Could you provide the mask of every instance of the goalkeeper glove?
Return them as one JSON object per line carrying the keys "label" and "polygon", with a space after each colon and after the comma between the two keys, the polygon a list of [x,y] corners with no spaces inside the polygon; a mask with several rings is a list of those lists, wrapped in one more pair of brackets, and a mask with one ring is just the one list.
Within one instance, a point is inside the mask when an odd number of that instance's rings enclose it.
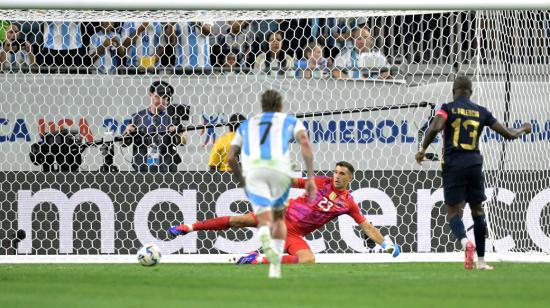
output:
{"label": "goalkeeper glove", "polygon": [[392,254],[393,257],[397,257],[400,253],[401,251],[400,246],[391,242],[388,242],[386,241],[380,244],[380,245],[384,252]]}

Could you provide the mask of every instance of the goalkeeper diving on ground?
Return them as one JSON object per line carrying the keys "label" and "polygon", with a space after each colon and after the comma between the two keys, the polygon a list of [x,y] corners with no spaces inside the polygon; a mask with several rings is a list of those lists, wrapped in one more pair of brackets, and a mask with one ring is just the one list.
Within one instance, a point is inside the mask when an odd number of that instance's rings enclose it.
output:
{"label": "goalkeeper diving on ground", "polygon": [[[318,190],[313,202],[308,202],[309,197],[305,194],[295,199],[290,199],[285,214],[285,224],[288,230],[285,242],[285,252],[289,254],[282,257],[282,263],[315,263],[315,257],[304,237],[341,215],[346,214],[352,217],[366,235],[380,246],[384,251],[396,257],[400,254],[401,250],[400,246],[384,239],[380,231],[369,222],[366,217],[362,215],[359,207],[352,197],[348,187],[353,178],[354,168],[349,162],[341,161],[336,164],[332,177],[316,176],[314,180]],[[231,228],[257,227],[257,219],[252,212],[244,215],[232,216],[224,216],[194,223],[170,227],[167,232],[171,237],[182,236],[194,231],[207,230],[223,230]],[[253,252],[237,260],[237,264],[256,264],[269,263],[266,257],[257,252]],[[290,185],[294,188],[304,188],[306,180],[301,178],[293,178]]]}

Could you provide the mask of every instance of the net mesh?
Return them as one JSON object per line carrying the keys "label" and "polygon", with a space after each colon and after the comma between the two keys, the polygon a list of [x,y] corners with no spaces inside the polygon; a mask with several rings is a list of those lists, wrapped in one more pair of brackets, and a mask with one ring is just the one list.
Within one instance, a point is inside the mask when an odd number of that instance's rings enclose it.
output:
{"label": "net mesh", "polygon": [[413,15],[417,14],[432,13],[442,13],[447,11],[437,11],[433,10],[428,12],[419,10],[398,11],[386,10],[365,10],[361,11],[353,10],[318,11],[306,10],[289,10],[285,11],[277,10],[171,10],[139,11],[131,10],[127,11],[113,10],[103,10],[101,11],[87,10],[0,10],[0,14],[6,19],[13,20],[46,21],[111,21],[115,22],[128,21],[161,21],[165,22],[184,21],[205,21],[258,20],[289,19],[312,18],[356,18],[360,16],[364,17]]}
{"label": "net mesh", "polygon": [[[447,253],[459,250],[446,222],[439,163],[440,141],[429,149],[434,160],[417,167],[413,158],[436,106],[451,100],[451,82],[457,72],[464,72],[474,80],[474,100],[487,107],[498,120],[512,128],[528,121],[535,133],[507,143],[487,128],[479,139],[485,159],[489,252],[550,252],[549,170],[550,108],[546,101],[549,93],[550,14],[546,11],[159,11],[3,11],[0,89],[0,187],[0,224],[1,254],[15,253],[13,242],[18,230],[26,231],[26,238],[18,243],[18,254],[134,254],[144,243],[156,243],[165,254],[242,254],[259,248],[255,229],[233,229],[219,232],[201,231],[171,241],[164,230],[172,225],[251,211],[245,195],[221,165],[212,166],[221,158],[212,153],[213,144],[227,132],[226,124],[235,113],[248,117],[260,111],[259,92],[273,88],[282,91],[286,110],[305,121],[313,146],[317,173],[328,176],[337,161],[346,160],[358,169],[349,189],[369,220],[407,252]],[[314,253],[378,253],[380,247],[368,248],[352,218],[344,215],[306,237]],[[147,110],[155,101],[159,81],[168,82],[174,93],[164,116],[149,116]],[[297,177],[303,169],[296,145],[290,146]],[[150,168],[148,162],[156,166],[151,145],[158,145],[163,167]],[[187,127],[187,133],[168,133],[169,126]],[[467,228],[473,224],[467,208],[463,217]],[[292,189],[291,197],[299,196],[303,191]],[[126,137],[133,122],[136,132]]]}

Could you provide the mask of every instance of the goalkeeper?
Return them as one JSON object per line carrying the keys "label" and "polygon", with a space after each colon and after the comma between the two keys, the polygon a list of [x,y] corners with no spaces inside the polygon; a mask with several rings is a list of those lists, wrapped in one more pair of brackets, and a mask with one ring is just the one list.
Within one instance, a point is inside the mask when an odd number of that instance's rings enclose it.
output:
{"label": "goalkeeper", "polygon": [[[384,251],[390,253],[395,257],[400,254],[400,246],[386,241],[378,229],[368,222],[366,218],[361,214],[360,209],[351,196],[348,186],[353,178],[354,168],[350,163],[342,161],[336,164],[332,178],[319,176],[314,178],[318,189],[317,194],[313,202],[309,203],[307,194],[291,200],[285,212],[285,223],[288,230],[285,242],[285,251],[289,254],[283,256],[282,262],[287,264],[292,263],[315,263],[315,257],[304,237],[323,226],[330,221],[341,215],[346,214],[351,216],[367,236],[381,246]],[[170,227],[167,233],[172,237],[184,235],[194,231],[205,230],[223,230],[231,228],[257,227],[257,220],[253,212],[244,215],[234,216],[226,216],[195,223],[191,225],[187,224]],[[236,264],[243,264],[250,263],[255,264],[268,263],[267,259],[258,253],[254,252],[239,259]],[[290,185],[295,188],[304,188],[306,180],[299,178],[293,178]]]}

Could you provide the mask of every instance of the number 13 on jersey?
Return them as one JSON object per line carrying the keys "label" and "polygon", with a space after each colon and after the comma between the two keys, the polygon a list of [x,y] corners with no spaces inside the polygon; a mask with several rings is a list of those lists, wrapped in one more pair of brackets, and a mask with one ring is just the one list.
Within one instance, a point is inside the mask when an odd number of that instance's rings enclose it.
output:
{"label": "number 13 on jersey", "polygon": [[[478,130],[480,123],[477,121],[469,119],[462,121],[462,118],[458,118],[452,122],[451,125],[453,129],[453,147],[457,148],[461,148],[465,150],[475,150],[477,146]],[[469,135],[460,137],[461,130],[464,130]]]}

